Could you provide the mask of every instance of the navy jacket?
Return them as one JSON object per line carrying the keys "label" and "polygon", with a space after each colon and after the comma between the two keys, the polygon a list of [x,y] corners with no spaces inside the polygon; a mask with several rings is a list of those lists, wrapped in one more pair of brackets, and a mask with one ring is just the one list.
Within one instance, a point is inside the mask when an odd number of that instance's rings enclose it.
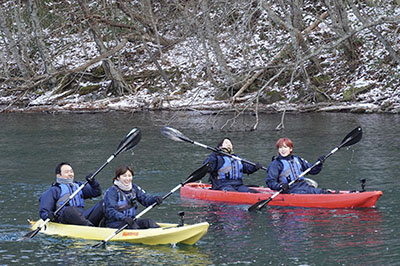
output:
{"label": "navy jacket", "polygon": [[[61,189],[57,183],[53,183],[51,187],[40,196],[39,201],[40,202],[39,215],[41,219],[46,220],[48,217],[48,211],[54,212],[57,208],[56,204],[60,197]],[[82,191],[84,199],[92,198],[100,196],[102,192],[99,184],[95,178],[91,183],[92,184],[87,184],[83,187]],[[73,182],[80,186],[85,182]],[[58,212],[58,216],[61,216],[63,209]]]}
{"label": "navy jacket", "polygon": [[[224,162],[223,155],[213,152],[209,156],[204,163],[209,162],[209,169],[210,179],[215,181],[218,177],[218,170],[223,166]],[[243,173],[250,174],[254,173],[258,170],[254,165],[246,163],[242,161],[243,169]],[[228,182],[232,183],[233,182],[238,182],[242,183],[243,174],[241,172],[239,177],[237,181],[235,180],[224,180],[224,182]],[[240,156],[234,155],[235,156],[240,158]]]}
{"label": "navy jacket", "polygon": [[[275,190],[279,190],[280,188],[279,175],[280,175],[282,171],[284,166],[280,160],[285,159],[291,159],[289,158],[294,156],[292,155],[287,156],[289,157],[283,157],[280,155],[272,161],[268,167],[268,172],[267,176],[265,180],[266,183],[269,188]],[[295,156],[299,159],[301,166],[301,171],[303,172],[309,168],[313,165],[304,159],[300,158],[301,157]],[[307,185],[305,181],[301,181],[293,184],[288,192],[291,193],[296,193],[296,188],[300,183],[303,191],[303,186]],[[322,169],[322,163],[316,166],[310,170],[311,171],[307,174],[315,175],[319,173]]]}
{"label": "navy jacket", "polygon": [[[113,223],[118,224],[126,218],[124,214],[117,209],[118,203],[117,205],[118,199],[118,193],[119,189],[113,184],[106,192],[104,196],[104,202],[106,217],[106,226],[112,227]],[[132,184],[132,188],[136,194],[136,200],[141,204],[146,207],[152,205],[156,200],[156,196],[152,196],[146,192],[136,184]],[[135,208],[137,210],[137,204]],[[135,217],[130,217],[133,218]]]}

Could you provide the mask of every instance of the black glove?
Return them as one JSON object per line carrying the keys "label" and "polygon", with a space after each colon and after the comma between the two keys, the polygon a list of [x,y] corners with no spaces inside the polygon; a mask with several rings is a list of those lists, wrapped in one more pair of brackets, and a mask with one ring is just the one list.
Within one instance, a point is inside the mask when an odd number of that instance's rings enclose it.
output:
{"label": "black glove", "polygon": [[289,189],[289,184],[287,183],[281,183],[279,187],[282,192],[287,192]]}
{"label": "black glove", "polygon": [[49,211],[48,214],[48,218],[51,219],[49,220],[53,222],[57,220],[58,216],[53,213],[55,212]]}
{"label": "black glove", "polygon": [[154,198],[154,202],[156,202],[159,206],[163,201],[162,197],[159,196],[155,196]]}
{"label": "black glove", "polygon": [[128,223],[129,227],[132,227],[134,223],[134,221],[131,217],[127,217],[123,220],[127,225]]}
{"label": "black glove", "polygon": [[89,173],[85,178],[88,182],[90,185],[94,183],[94,178],[91,178],[93,174],[94,173]]}
{"label": "black glove", "polygon": [[321,164],[323,164],[325,160],[325,156],[321,156],[317,159],[319,160]]}
{"label": "black glove", "polygon": [[256,170],[258,170],[262,168],[263,167],[262,164],[261,164],[257,162],[255,165]]}

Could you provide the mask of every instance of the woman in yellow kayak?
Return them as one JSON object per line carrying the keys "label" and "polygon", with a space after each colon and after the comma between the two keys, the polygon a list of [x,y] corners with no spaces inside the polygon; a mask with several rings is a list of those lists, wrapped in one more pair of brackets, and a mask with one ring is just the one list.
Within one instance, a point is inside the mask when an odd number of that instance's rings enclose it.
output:
{"label": "woman in yellow kayak", "polygon": [[105,216],[105,226],[113,228],[118,228],[128,223],[128,229],[140,229],[155,228],[159,227],[153,220],[141,218],[139,219],[135,219],[137,208],[137,204],[138,202],[146,207],[151,205],[156,202],[161,205],[162,197],[158,196],[151,196],[136,184],[132,183],[134,172],[132,168],[128,166],[121,166],[116,169],[114,178],[113,179],[113,185],[106,191],[104,196]]}

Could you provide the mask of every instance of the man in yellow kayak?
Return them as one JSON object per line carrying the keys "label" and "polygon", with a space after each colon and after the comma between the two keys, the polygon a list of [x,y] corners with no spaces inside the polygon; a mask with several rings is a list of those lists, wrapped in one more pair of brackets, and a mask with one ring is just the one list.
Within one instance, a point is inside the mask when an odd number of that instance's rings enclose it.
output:
{"label": "man in yellow kayak", "polygon": [[139,203],[146,207],[151,206],[153,203],[162,204],[162,197],[158,196],[152,196],[147,193],[140,187],[136,184],[132,183],[134,172],[132,168],[128,166],[121,166],[116,169],[115,176],[113,179],[113,185],[106,191],[104,196],[105,216],[105,223],[106,227],[117,228],[121,227],[128,223],[128,229],[139,229],[156,228],[160,227],[153,220],[144,218],[136,219],[135,218],[138,206],[136,205]]}
{"label": "man in yellow kayak", "polygon": [[41,195],[39,200],[40,204],[39,215],[45,221],[48,217],[51,221],[66,224],[71,224],[92,226],[97,224],[102,215],[100,202],[91,208],[87,210],[84,209],[84,199],[97,197],[101,195],[101,188],[99,183],[94,178],[90,179],[91,175],[87,176],[88,183],[71,199],[65,207],[63,207],[55,216],[55,211],[84,183],[74,181],[74,172],[70,163],[62,162],[57,165],[55,170],[56,176],[56,182],[53,183],[50,188]]}

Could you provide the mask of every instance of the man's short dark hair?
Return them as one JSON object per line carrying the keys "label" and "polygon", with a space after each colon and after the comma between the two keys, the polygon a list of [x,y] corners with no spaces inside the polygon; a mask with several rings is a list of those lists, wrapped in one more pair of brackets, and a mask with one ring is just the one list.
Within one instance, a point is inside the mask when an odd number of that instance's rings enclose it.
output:
{"label": "man's short dark hair", "polygon": [[61,174],[61,167],[64,165],[70,165],[68,166],[72,167],[70,163],[66,162],[62,162],[58,164],[55,169],[55,174],[58,175],[56,174]]}

